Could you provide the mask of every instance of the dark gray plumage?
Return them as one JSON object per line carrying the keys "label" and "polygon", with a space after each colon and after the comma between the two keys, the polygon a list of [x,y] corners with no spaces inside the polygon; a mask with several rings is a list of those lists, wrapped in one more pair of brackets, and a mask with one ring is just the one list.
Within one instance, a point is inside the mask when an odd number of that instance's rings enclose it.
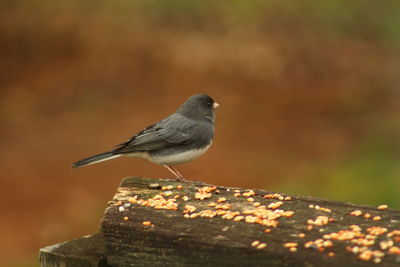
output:
{"label": "dark gray plumage", "polygon": [[185,101],[175,113],[141,131],[127,141],[116,146],[113,150],[103,153],[76,162],[71,166],[74,168],[96,163],[122,156],[137,157],[144,158],[156,163],[164,166],[175,175],[179,180],[184,177],[175,169],[171,165],[187,162],[193,160],[201,155],[209,148],[212,143],[214,132],[215,114],[214,109],[219,106],[210,96],[202,94],[192,96]]}

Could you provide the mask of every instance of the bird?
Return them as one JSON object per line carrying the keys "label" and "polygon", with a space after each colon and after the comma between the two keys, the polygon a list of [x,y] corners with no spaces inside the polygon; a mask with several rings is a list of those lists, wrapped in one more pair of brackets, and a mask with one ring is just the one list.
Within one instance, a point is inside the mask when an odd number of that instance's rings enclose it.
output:
{"label": "bird", "polygon": [[164,167],[173,174],[178,181],[185,181],[183,175],[176,170],[172,165],[188,162],[197,158],[203,154],[209,149],[213,142],[215,127],[215,110],[219,105],[209,96],[205,94],[196,94],[188,98],[174,113],[162,120],[147,127],[130,138],[126,141],[115,146],[109,151],[85,158],[72,164],[73,169],[121,157],[132,157],[143,158],[160,165]]}

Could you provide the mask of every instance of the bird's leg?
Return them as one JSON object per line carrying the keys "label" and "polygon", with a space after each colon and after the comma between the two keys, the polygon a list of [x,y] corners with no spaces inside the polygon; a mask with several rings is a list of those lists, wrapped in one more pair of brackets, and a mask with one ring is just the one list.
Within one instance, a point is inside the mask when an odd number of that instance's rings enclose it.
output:
{"label": "bird's leg", "polygon": [[180,181],[186,181],[182,175],[182,174],[179,173],[176,169],[171,166],[167,165],[162,165],[173,174],[174,174],[177,180]]}

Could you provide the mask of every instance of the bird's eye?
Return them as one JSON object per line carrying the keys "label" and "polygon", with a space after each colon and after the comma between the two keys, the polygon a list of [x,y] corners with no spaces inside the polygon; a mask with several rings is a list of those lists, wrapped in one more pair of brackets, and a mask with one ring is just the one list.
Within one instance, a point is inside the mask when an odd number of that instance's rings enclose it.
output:
{"label": "bird's eye", "polygon": [[207,104],[207,107],[211,107],[212,105],[211,101],[210,103],[209,101]]}

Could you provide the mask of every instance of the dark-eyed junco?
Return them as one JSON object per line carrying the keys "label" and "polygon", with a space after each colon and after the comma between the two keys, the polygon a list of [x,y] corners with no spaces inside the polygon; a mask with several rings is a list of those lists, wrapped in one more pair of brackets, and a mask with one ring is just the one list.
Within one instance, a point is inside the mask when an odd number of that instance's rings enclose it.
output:
{"label": "dark-eyed junco", "polygon": [[135,135],[127,141],[116,146],[113,150],[89,157],[73,163],[72,167],[76,168],[104,161],[123,156],[144,158],[152,162],[162,165],[175,175],[178,180],[182,180],[183,176],[171,165],[174,165],[190,161],[202,155],[211,145],[213,140],[214,130],[215,114],[214,109],[220,106],[210,96],[203,94],[198,94],[190,97],[181,105],[175,113],[160,121],[146,128]]}

